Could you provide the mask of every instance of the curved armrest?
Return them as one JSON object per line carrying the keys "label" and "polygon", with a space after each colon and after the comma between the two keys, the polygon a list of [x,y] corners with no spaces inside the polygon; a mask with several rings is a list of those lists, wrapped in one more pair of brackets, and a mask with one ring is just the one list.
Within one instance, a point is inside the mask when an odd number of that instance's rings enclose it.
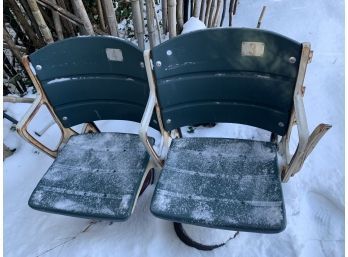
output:
{"label": "curved armrest", "polygon": [[[76,132],[69,128],[64,128],[63,126],[54,112],[46,97],[44,93],[41,85],[30,66],[31,65],[28,59],[28,56],[24,56],[22,59],[22,63],[28,74],[36,89],[38,93],[38,97],[35,100],[32,105],[18,124],[17,123],[16,129],[19,135],[23,137],[27,141],[36,147],[50,156],[54,158],[57,156],[58,151],[59,147],[62,143],[67,141],[71,136],[77,134]],[[56,150],[52,150],[47,147],[40,142],[31,135],[27,130],[28,125],[38,111],[42,105],[45,105],[51,114],[54,120],[57,124],[60,129],[62,133],[62,137]]]}
{"label": "curved armrest", "polygon": [[[317,126],[311,134],[309,134],[306,116],[304,107],[303,98],[302,94],[297,94],[294,98],[294,109],[298,131],[299,141],[297,148],[288,165],[285,171],[282,175],[282,182],[288,182],[289,178],[298,172],[302,167],[305,160],[312,151],[319,141],[332,126],[328,124],[321,124]],[[289,147],[287,143],[287,147]]]}
{"label": "curved armrest", "polygon": [[54,158],[58,155],[57,154],[58,150],[52,150],[47,147],[40,142],[29,133],[27,129],[29,123],[33,118],[40,108],[44,103],[43,103],[40,94],[35,100],[32,105],[21,120],[16,126],[16,129],[19,135],[23,137],[25,140],[41,150],[50,156]]}

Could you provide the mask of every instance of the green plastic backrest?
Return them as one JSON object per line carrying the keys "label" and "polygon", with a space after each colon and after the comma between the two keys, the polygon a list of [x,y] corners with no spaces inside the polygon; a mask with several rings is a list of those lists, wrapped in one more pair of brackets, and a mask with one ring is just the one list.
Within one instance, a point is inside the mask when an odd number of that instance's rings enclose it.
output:
{"label": "green plastic backrest", "polygon": [[152,58],[157,86],[157,94],[161,110],[163,123],[166,130],[171,130],[182,126],[208,122],[229,122],[250,125],[274,132],[283,136],[288,128],[293,101],[293,96],[299,65],[302,48],[301,44],[281,35],[275,33],[257,29],[231,28],[222,28],[197,31],[179,36],[156,47],[152,50]]}
{"label": "green plastic backrest", "polygon": [[64,126],[69,127],[86,122],[98,120],[127,120],[140,122],[148,99],[149,92],[146,74],[143,63],[143,54],[141,50],[127,41],[108,36],[93,36],[88,37],[78,37],[66,39],[47,46],[30,55],[30,61],[41,83],[49,101]]}

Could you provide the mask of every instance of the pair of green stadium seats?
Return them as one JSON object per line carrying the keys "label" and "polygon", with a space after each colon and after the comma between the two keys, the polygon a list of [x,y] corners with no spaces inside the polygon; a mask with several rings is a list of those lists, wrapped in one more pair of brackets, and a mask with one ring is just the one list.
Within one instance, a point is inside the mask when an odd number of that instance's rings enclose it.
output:
{"label": "pair of green stadium seats", "polygon": [[[18,126],[18,132],[31,143],[56,159],[36,187],[29,200],[29,206],[41,211],[94,219],[126,220],[131,214],[146,178],[152,168],[161,171],[151,203],[151,212],[158,217],[178,222],[208,227],[256,232],[273,233],[282,231],[286,225],[284,203],[280,181],[286,181],[300,169],[305,159],[330,126],[321,123],[310,136],[302,103],[304,74],[312,53],[308,44],[301,44],[278,34],[262,30],[225,28],[197,31],[174,38],[144,53],[131,43],[117,38],[100,36],[70,38],[44,47],[23,60],[29,74],[40,95]],[[272,132],[272,140],[265,142],[249,140],[221,138],[177,138],[172,132],[183,126],[207,122],[224,122],[246,124]],[[63,133],[60,150],[52,151],[32,137],[26,127],[41,105],[46,105]],[[100,133],[94,122],[98,120],[125,120],[141,122],[139,134],[115,133]],[[296,120],[299,131],[299,145],[295,154],[291,156],[288,151],[291,128]],[[154,139],[147,136],[149,126],[159,130],[162,136],[161,149],[157,152],[153,149]],[[85,131],[90,133],[77,134],[71,127],[86,123]]]}

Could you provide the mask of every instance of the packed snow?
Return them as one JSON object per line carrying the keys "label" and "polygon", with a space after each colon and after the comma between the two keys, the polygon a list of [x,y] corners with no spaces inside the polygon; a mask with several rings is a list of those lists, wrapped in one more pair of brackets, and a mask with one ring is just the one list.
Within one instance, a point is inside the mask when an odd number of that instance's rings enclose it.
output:
{"label": "packed snow", "polygon": [[[150,186],[139,199],[132,215],[127,222],[94,221],[35,211],[28,206],[27,202],[36,185],[52,163],[53,159],[36,149],[21,138],[11,127],[11,123],[4,119],[4,144],[17,151],[4,161],[4,255],[8,257],[31,256],[103,256],[159,256],[223,256],[253,257],[260,256],[296,256],[305,257],[344,256],[344,107],[344,2],[340,0],[267,0],[261,1],[241,0],[233,21],[233,27],[255,27],[263,4],[267,7],[261,28],[277,32],[301,42],[310,42],[314,51],[314,58],[308,68],[305,83],[306,89],[305,104],[309,128],[311,131],[321,122],[332,124],[332,128],[323,138],[308,158],[300,172],[283,185],[283,189],[287,218],[287,226],[284,232],[277,234],[260,234],[241,232],[224,246],[211,252],[202,252],[184,245],[176,236],[171,222],[154,217],[150,211],[150,204],[154,186]],[[192,135],[187,128],[183,128],[183,136],[233,137],[269,140],[269,133],[241,125],[219,124],[213,128],[198,127]],[[200,228],[186,225],[185,229],[196,239],[204,243],[220,243],[236,234],[232,231],[222,231],[205,228]],[[117,124],[120,132],[137,133],[138,128],[134,123],[101,121],[97,124],[105,131],[114,131]],[[31,104],[5,103],[4,110],[19,121]],[[39,139],[46,143],[59,139],[57,127],[53,126]],[[32,131],[43,128],[50,120],[42,114]],[[296,129],[293,130],[294,137],[291,143],[292,152],[296,146]],[[158,142],[159,134],[151,130],[151,134]],[[229,24],[227,15],[223,25]]]}

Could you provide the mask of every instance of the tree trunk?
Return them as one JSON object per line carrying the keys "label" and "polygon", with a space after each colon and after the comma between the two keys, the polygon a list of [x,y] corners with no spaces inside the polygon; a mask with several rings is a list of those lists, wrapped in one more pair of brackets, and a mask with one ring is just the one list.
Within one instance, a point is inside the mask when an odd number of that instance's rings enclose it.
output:
{"label": "tree trunk", "polygon": [[31,26],[21,11],[19,7],[15,1],[13,0],[6,0],[4,4],[8,4],[9,8],[11,9],[19,24],[23,29],[25,33],[32,42],[34,47],[37,49],[42,47],[45,44],[42,42],[40,42],[37,36],[34,32]]}
{"label": "tree trunk", "polygon": [[[60,40],[64,39],[63,32],[62,24],[58,13],[56,11],[52,11],[53,20],[54,24],[58,39]],[[57,4],[56,0],[52,0],[50,1],[54,4]]]}
{"label": "tree trunk", "polygon": [[133,20],[135,31],[137,37],[139,49],[143,50],[145,49],[144,40],[144,32],[142,24],[143,21],[141,20],[140,7],[139,0],[131,0],[132,6],[132,10]]}
{"label": "tree trunk", "polygon": [[38,25],[39,25],[40,31],[46,43],[49,44],[54,42],[53,39],[51,32],[47,26],[47,25],[43,17],[35,0],[27,0],[30,8],[35,19]]}
{"label": "tree trunk", "polygon": [[168,0],[162,0],[162,22],[163,30],[163,34],[166,34],[168,31],[168,14],[167,16],[168,12]]}
{"label": "tree trunk", "polygon": [[176,0],[168,0],[168,16],[169,34],[169,38],[172,38],[176,36]]}
{"label": "tree trunk", "polygon": [[155,45],[155,37],[154,20],[154,12],[152,6],[152,0],[146,0],[146,9],[147,21],[148,37],[149,35],[150,49],[152,49]]}
{"label": "tree trunk", "polygon": [[94,32],[93,27],[90,21],[87,13],[83,4],[82,0],[72,0],[72,4],[74,11],[75,14],[83,21],[84,25],[82,31],[82,33],[90,35],[94,35]]}
{"label": "tree trunk", "polygon": [[113,0],[102,0],[103,2],[104,9],[106,14],[106,18],[110,31],[111,35],[119,37],[118,31],[118,27],[116,18],[114,8],[112,1]]}

